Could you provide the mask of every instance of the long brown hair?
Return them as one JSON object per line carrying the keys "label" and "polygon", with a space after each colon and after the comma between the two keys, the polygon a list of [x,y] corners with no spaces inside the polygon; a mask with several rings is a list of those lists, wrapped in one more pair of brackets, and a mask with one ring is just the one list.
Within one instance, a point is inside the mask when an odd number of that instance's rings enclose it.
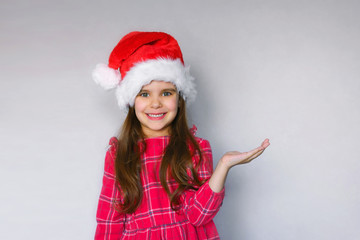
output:
{"label": "long brown hair", "polygon": [[[160,178],[161,184],[167,193],[169,197],[172,209],[177,210],[180,204],[180,197],[183,192],[188,189],[195,189],[205,182],[200,180],[197,171],[198,166],[201,164],[202,158],[200,147],[188,127],[186,113],[186,105],[184,100],[180,95],[179,100],[179,107],[177,115],[171,124],[169,143],[164,152],[160,168]],[[125,120],[118,138],[117,152],[115,162],[115,168],[117,187],[121,193],[123,198],[121,202],[116,202],[116,210],[123,213],[133,213],[140,205],[143,191],[140,179],[141,163],[140,156],[142,152],[146,150],[146,145],[140,123],[136,116],[134,107],[129,107],[129,111]],[[168,183],[170,178],[174,179],[179,185],[175,191],[171,192]],[[192,158],[197,153],[199,156],[199,162],[194,166]],[[139,141],[144,144],[144,148],[140,149],[139,145]],[[188,175],[187,168],[191,170],[191,176]]]}

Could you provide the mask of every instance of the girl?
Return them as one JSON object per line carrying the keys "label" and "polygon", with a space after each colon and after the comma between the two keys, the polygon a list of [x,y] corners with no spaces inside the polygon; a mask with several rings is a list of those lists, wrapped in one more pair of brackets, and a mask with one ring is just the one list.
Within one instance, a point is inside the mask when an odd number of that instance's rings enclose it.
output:
{"label": "girl", "polygon": [[119,106],[128,112],[118,138],[111,137],[105,159],[105,169],[102,188],[97,211],[97,227],[94,239],[220,239],[212,218],[219,212],[224,196],[224,184],[228,172],[233,166],[249,162],[259,156],[270,144],[268,138],[257,148],[248,152],[228,152],[220,159],[214,173],[212,163],[212,152],[208,141],[195,136],[196,128],[188,129],[186,117],[186,104],[194,100],[196,93],[193,80],[189,73],[189,68],[185,66],[180,48],[176,40],[168,34],[159,32],[133,32],[123,37],[111,53],[108,65],[98,64],[93,73],[94,80],[107,89],[116,88],[116,94]]}

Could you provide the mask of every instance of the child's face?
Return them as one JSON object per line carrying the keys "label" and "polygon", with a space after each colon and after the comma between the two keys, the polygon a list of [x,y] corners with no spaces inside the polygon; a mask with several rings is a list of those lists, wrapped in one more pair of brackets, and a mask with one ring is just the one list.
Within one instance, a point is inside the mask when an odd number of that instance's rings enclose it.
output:
{"label": "child's face", "polygon": [[176,88],[174,84],[167,82],[154,80],[149,85],[144,85],[135,100],[135,112],[138,119],[140,121],[143,132],[147,138],[152,137],[165,136],[169,134],[170,125],[176,116],[178,109],[179,95]]}

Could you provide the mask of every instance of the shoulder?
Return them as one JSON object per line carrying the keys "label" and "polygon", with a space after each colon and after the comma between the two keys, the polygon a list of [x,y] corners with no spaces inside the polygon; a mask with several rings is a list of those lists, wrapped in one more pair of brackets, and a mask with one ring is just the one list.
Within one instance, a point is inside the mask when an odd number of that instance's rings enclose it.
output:
{"label": "shoulder", "polygon": [[209,148],[211,148],[210,145],[209,141],[203,138],[196,136],[197,131],[197,127],[194,125],[193,124],[192,128],[189,129],[191,134],[192,134],[195,139],[199,145],[203,150]]}
{"label": "shoulder", "polygon": [[212,150],[209,141],[203,138],[195,136],[195,140],[196,140],[199,146],[201,153],[201,155],[202,159],[197,151],[195,154],[193,159],[194,163],[193,161],[194,166],[199,165],[203,168],[208,169],[208,171],[212,171],[213,167],[212,166]]}
{"label": "shoulder", "polygon": [[115,137],[111,137],[109,141],[109,146],[112,147],[116,147],[118,143],[118,139]]}
{"label": "shoulder", "polygon": [[196,136],[197,131],[197,127],[194,125],[193,124],[192,128],[189,129],[190,133],[192,134],[202,151],[205,152],[210,151],[211,153],[211,147],[209,141],[203,138]]}
{"label": "shoulder", "polygon": [[115,174],[114,168],[114,164],[116,156],[116,150],[118,142],[118,140],[116,137],[112,137],[109,141],[108,148],[106,153],[105,160],[104,168],[105,172],[111,176],[114,176]]}
{"label": "shoulder", "polygon": [[111,137],[108,144],[108,148],[107,152],[113,157],[115,157],[116,153],[116,151],[118,143],[118,139],[115,137]]}
{"label": "shoulder", "polygon": [[210,142],[206,139],[199,137],[196,136],[194,137],[197,142],[202,150],[204,150],[204,151],[208,149],[211,149]]}

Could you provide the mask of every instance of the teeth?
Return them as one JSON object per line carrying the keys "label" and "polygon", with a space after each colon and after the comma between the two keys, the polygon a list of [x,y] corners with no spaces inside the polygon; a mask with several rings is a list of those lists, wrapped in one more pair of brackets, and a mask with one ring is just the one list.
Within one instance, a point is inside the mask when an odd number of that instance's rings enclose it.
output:
{"label": "teeth", "polygon": [[160,117],[164,115],[164,113],[160,114],[147,114],[151,117]]}

